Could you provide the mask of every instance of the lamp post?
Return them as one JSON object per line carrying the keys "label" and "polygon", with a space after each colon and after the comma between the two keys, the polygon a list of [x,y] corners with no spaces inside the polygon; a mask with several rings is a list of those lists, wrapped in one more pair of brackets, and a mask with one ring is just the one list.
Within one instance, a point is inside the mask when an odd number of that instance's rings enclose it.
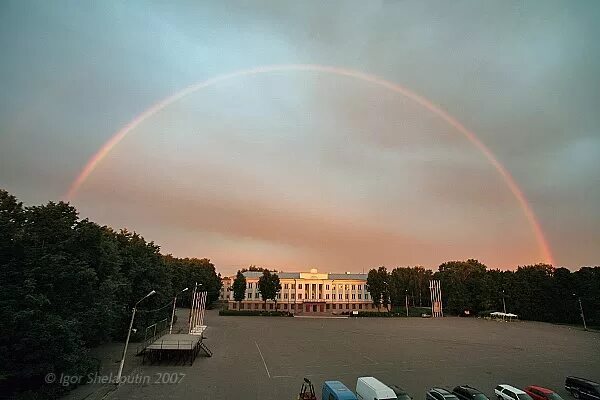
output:
{"label": "lamp post", "polygon": [[504,314],[508,313],[507,312],[506,310],[505,297],[505,293],[503,288],[502,292],[502,296],[503,306]]}
{"label": "lamp post", "polygon": [[405,289],[405,294],[406,310],[406,315],[408,318],[409,314],[408,297],[408,291],[409,290]]}
{"label": "lamp post", "polygon": [[587,328],[584,313],[582,306],[581,297],[576,295],[574,292],[573,296],[577,296],[580,310],[580,314],[582,319],[584,330],[588,331],[587,330]]}
{"label": "lamp post", "polygon": [[182,293],[188,290],[187,286],[186,288],[182,290],[178,293],[175,296],[173,302],[172,316],[170,324],[169,335],[170,333],[171,335],[174,322],[175,311],[176,309],[176,304],[177,296]]}
{"label": "lamp post", "polygon": [[157,291],[153,290],[137,302],[135,304],[132,311],[132,315],[125,344],[122,357],[118,371],[117,380],[116,384],[119,385],[121,378],[128,346],[129,341],[130,339],[130,335],[132,328],[138,304],[145,299],[155,294]]}

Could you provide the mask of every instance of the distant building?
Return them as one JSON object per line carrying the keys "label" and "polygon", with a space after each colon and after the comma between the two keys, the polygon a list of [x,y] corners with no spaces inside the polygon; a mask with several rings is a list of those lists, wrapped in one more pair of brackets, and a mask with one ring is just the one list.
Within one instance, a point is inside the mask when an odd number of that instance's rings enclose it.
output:
{"label": "distant building", "polygon": [[[277,297],[277,310],[288,311],[297,314],[307,315],[318,313],[340,314],[344,312],[371,310],[376,310],[369,295],[366,285],[367,275],[347,273],[343,274],[319,273],[315,268],[308,272],[278,272],[282,289]],[[258,289],[258,281],[263,272],[248,271],[243,273],[246,278],[246,298],[239,304],[240,310],[275,310],[275,302],[269,300],[265,306]],[[222,278],[223,285],[219,299],[226,303],[229,309],[238,310],[238,302],[234,301],[232,286],[235,276]]]}

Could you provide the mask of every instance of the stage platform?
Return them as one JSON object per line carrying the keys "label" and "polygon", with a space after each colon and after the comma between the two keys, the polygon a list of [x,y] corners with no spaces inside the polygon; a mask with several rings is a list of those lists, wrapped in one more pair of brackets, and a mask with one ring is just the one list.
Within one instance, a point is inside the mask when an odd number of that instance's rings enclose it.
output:
{"label": "stage platform", "polygon": [[151,364],[166,361],[166,362],[183,363],[188,362],[192,365],[200,350],[202,350],[210,357],[212,353],[203,342],[204,338],[202,334],[166,334],[148,344],[142,352],[144,364],[148,360]]}

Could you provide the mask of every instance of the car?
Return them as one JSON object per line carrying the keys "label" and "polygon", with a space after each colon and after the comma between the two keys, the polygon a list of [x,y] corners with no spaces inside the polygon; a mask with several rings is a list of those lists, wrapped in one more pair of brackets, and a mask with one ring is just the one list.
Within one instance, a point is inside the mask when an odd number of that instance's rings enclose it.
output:
{"label": "car", "polygon": [[600,400],[600,383],[596,382],[587,379],[576,377],[570,376],[565,379],[565,389],[571,393],[571,395],[577,399],[592,400]]}
{"label": "car", "polygon": [[462,385],[454,388],[452,392],[454,394],[458,397],[459,400],[490,400],[487,396],[479,390],[470,386],[466,385]]}
{"label": "car", "polygon": [[524,391],[528,394],[535,400],[563,400],[563,398],[557,394],[557,393],[550,389],[534,385],[532,385],[525,388]]}
{"label": "car", "polygon": [[413,400],[409,393],[398,385],[388,385],[394,392],[396,395],[398,400]]}
{"label": "car", "polygon": [[505,384],[500,384],[495,387],[494,391],[498,399],[499,400],[533,400],[532,397],[522,390],[513,386]]}
{"label": "car", "polygon": [[446,389],[437,387],[433,387],[428,391],[426,393],[426,400],[458,400],[457,396],[452,393]]}

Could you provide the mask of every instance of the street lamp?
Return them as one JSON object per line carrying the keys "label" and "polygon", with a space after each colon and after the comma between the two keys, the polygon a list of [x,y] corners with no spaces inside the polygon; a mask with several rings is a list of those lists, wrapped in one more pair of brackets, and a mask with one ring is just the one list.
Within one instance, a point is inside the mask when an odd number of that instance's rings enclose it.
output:
{"label": "street lamp", "polygon": [[177,296],[182,293],[188,290],[188,287],[185,288],[175,295],[173,303],[172,316],[170,326],[169,333],[171,335],[174,322],[175,311],[176,309],[176,304]]}
{"label": "street lamp", "polygon": [[127,351],[128,345],[130,339],[130,335],[136,312],[137,307],[140,302],[153,295],[157,292],[153,290],[137,302],[135,304],[132,311],[132,315],[125,344],[123,354],[118,372],[117,380],[116,384],[119,385],[120,383],[123,368]]}
{"label": "street lamp", "polygon": [[577,294],[573,293],[573,296],[577,296],[578,297],[578,301],[580,310],[580,314],[583,322],[584,330],[588,331],[587,330],[586,321],[585,322],[584,312],[582,306],[581,297],[576,295]]}
{"label": "street lamp", "polygon": [[502,293],[503,306],[504,314],[508,313],[507,312],[506,310],[505,297],[505,292],[503,288]]}
{"label": "street lamp", "polygon": [[408,291],[409,290],[405,289],[405,293],[406,309],[406,314],[407,318],[409,316],[409,312],[408,297]]}

